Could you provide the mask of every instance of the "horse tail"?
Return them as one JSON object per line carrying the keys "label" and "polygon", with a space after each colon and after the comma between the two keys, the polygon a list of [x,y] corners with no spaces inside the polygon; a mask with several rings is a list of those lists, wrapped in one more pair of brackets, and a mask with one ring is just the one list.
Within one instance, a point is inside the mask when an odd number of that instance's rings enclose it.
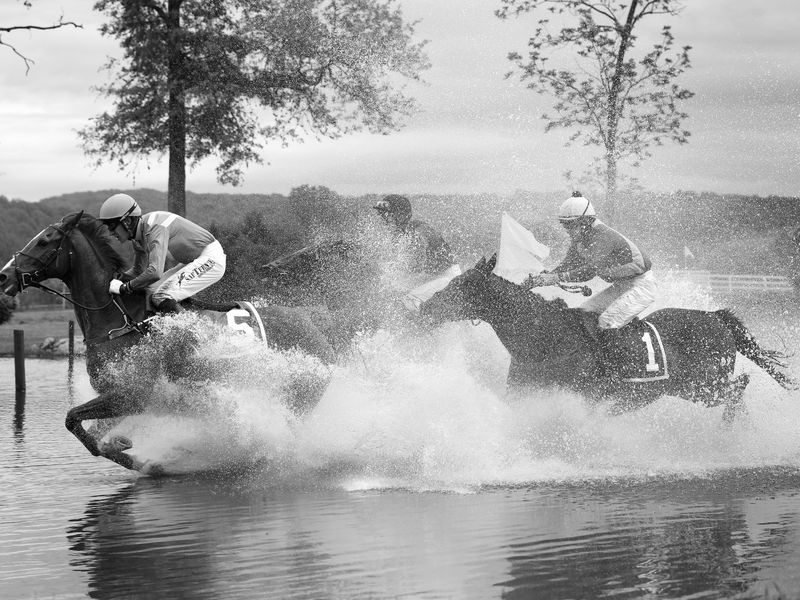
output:
{"label": "horse tail", "polygon": [[720,309],[713,313],[733,335],[736,349],[739,352],[764,370],[785,389],[793,389],[797,387],[794,381],[779,370],[787,367],[786,361],[787,356],[780,352],[762,348],[751,333],[737,316],[729,309]]}

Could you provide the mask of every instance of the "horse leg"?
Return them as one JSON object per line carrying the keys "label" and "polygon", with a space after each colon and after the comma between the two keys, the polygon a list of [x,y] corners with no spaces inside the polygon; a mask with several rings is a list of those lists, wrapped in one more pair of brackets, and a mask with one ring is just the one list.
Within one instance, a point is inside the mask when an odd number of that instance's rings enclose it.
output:
{"label": "horse leg", "polygon": [[86,448],[94,456],[103,456],[129,469],[137,469],[137,461],[122,451],[126,448],[106,445],[102,448],[98,445],[98,441],[86,431],[82,424],[83,420],[96,419],[106,419],[131,414],[143,412],[145,403],[141,401],[132,401],[115,392],[106,392],[91,400],[68,411],[65,421],[65,426]]}
{"label": "horse leg", "polygon": [[723,413],[723,421],[728,425],[732,424],[736,416],[744,411],[743,397],[745,389],[748,384],[750,379],[748,374],[743,373],[729,383],[729,387],[725,396],[725,407]]}

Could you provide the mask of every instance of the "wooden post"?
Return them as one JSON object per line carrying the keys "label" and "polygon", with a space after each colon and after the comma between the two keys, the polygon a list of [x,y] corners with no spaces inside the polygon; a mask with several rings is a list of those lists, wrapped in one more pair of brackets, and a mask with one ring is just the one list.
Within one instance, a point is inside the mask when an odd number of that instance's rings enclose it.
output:
{"label": "wooden post", "polygon": [[73,320],[68,321],[68,358],[69,370],[72,371],[73,366],[74,362],[75,348],[74,344],[75,330],[75,324]]}
{"label": "wooden post", "polygon": [[16,392],[26,392],[25,371],[25,357],[24,334],[24,330],[13,330],[14,342],[15,372]]}

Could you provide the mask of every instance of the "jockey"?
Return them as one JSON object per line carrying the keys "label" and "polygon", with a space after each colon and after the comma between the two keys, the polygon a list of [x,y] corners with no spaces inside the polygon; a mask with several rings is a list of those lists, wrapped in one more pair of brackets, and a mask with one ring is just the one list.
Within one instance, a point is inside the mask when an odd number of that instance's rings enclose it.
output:
{"label": "jockey", "polygon": [[581,309],[599,314],[598,323],[600,329],[610,332],[622,328],[650,306],[655,301],[657,286],[649,258],[630,240],[596,218],[596,211],[592,204],[577,191],[560,206],[558,219],[567,231],[571,239],[571,245],[562,263],[550,272],[543,272],[535,276],[531,275],[523,284],[528,287],[550,286],[563,282],[585,282],[596,276],[612,284],[582,305]]}
{"label": "jockey", "polygon": [[132,240],[135,255],[133,268],[128,272],[132,277],[127,283],[117,279],[111,279],[109,291],[115,294],[123,294],[146,290],[151,296],[151,302],[157,310],[167,313],[178,311],[178,303],[219,281],[225,272],[226,256],[221,245],[210,232],[189,220],[167,211],[155,211],[143,215],[138,203],[130,195],[119,193],[111,196],[101,206],[99,217],[122,243]]}
{"label": "jockey", "polygon": [[411,270],[417,273],[424,273],[433,275],[443,272],[456,263],[455,258],[449,246],[444,240],[442,235],[427,223],[418,219],[412,219],[412,211],[410,202],[406,197],[395,194],[386,196],[373,206],[385,223],[393,227],[394,233],[409,240],[414,251],[415,262],[411,266]]}

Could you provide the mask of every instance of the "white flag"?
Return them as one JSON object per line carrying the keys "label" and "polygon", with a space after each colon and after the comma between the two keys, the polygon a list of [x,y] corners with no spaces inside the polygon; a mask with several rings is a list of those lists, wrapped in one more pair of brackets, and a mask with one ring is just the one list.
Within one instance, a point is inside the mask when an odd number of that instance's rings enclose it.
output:
{"label": "white flag", "polygon": [[542,261],[549,256],[550,249],[546,246],[537,241],[533,233],[524,227],[508,214],[504,212],[502,216],[501,226],[500,247],[496,266],[493,273],[510,281],[520,284],[529,274],[537,274],[543,270]]}
{"label": "white flag", "polygon": [[684,258],[687,259],[695,259],[695,257],[691,251],[687,246],[684,246]]}
{"label": "white flag", "polygon": [[424,283],[416,287],[400,298],[405,307],[413,312],[417,312],[422,302],[428,300],[433,294],[442,289],[455,277],[461,274],[461,267],[456,264],[451,266],[448,270],[435,278]]}

